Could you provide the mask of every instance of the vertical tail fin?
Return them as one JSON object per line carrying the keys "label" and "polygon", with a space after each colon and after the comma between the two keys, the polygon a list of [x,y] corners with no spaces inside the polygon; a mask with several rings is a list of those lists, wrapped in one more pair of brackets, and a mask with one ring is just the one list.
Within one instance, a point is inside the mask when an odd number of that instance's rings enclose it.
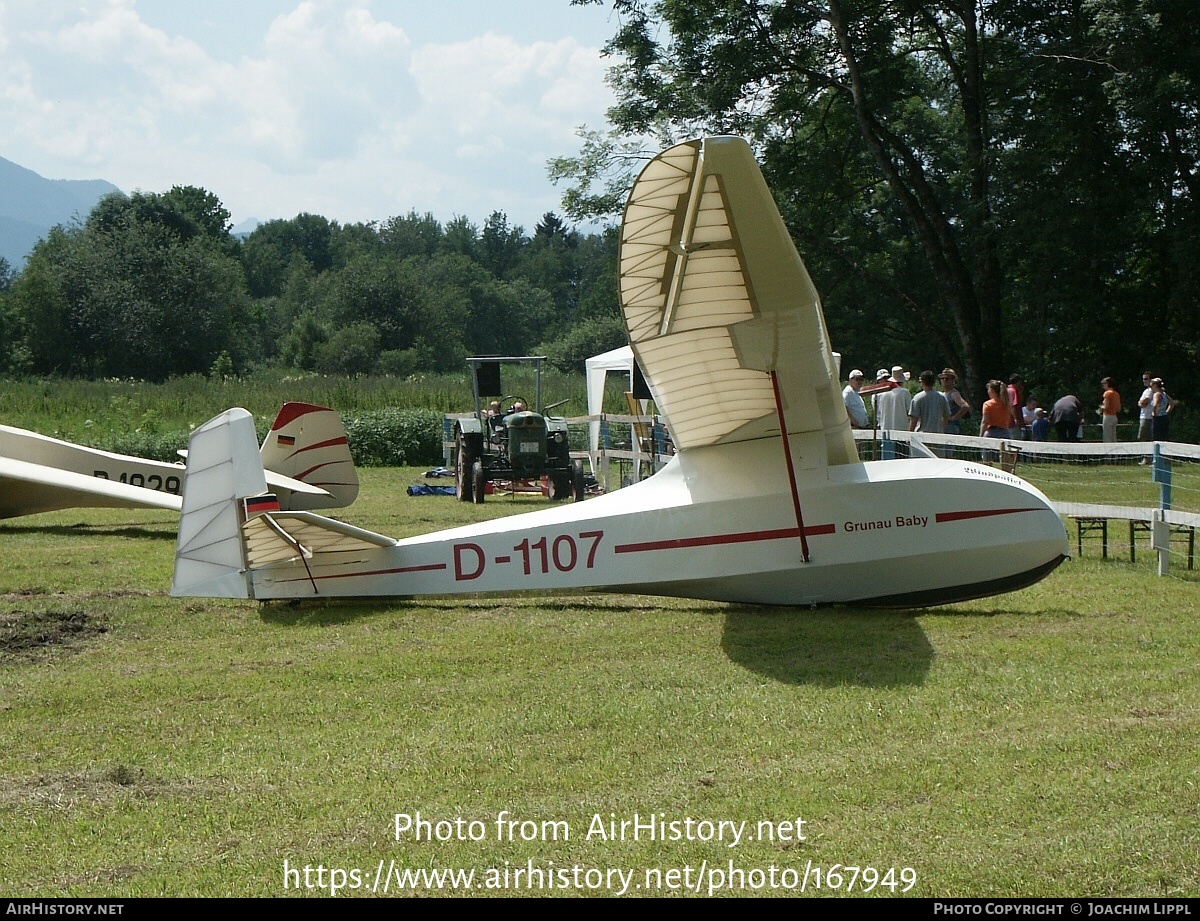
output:
{"label": "vertical tail fin", "polygon": [[359,482],[348,445],[347,435],[337,413],[331,409],[302,402],[288,402],[281,408],[262,445],[261,454],[263,466],[268,470],[326,490],[329,496],[312,496],[277,488],[281,508],[288,510],[302,510],[343,507],[352,504],[358,495]]}
{"label": "vertical tail fin", "polygon": [[253,417],[245,409],[230,409],[196,429],[190,437],[182,509],[172,585],[172,596],[251,598],[241,531],[242,516],[241,499],[265,493],[267,487],[259,453]]}

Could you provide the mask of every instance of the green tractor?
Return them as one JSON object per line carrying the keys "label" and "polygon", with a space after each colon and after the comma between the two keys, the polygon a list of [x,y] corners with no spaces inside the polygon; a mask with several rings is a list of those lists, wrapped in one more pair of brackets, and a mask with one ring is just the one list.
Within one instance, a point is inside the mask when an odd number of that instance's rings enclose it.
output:
{"label": "green tractor", "polygon": [[[536,374],[535,406],[541,407],[541,379],[544,356],[522,356],[518,357],[468,357],[474,393],[474,416],[457,420],[455,424],[455,449],[456,495],[461,502],[484,503],[486,484],[498,480],[533,480],[547,477],[549,498],[556,501],[569,499],[580,502],[585,496],[584,470],[581,461],[570,458],[566,419],[543,414],[563,403],[556,403],[537,412],[528,409],[525,401],[513,395],[504,395],[500,382],[501,364],[524,363],[534,365]],[[490,397],[495,398],[486,409],[482,401]]]}

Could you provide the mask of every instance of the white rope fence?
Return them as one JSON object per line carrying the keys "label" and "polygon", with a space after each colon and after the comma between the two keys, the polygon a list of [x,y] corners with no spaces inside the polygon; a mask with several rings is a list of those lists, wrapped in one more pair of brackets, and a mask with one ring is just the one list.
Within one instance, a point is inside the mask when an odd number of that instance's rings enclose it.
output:
{"label": "white rope fence", "polygon": [[1129,535],[1128,549],[1133,560],[1139,547],[1138,535],[1148,538],[1141,548],[1157,551],[1160,572],[1166,573],[1171,555],[1191,570],[1195,564],[1195,529],[1200,526],[1200,446],[1174,442],[1060,443],[920,433],[863,430],[854,432],[863,459],[886,459],[923,455],[926,449],[938,456],[994,464],[1013,470],[1043,491],[1060,514],[1076,523],[1078,552],[1083,553],[1083,535],[1101,532],[1105,557],[1109,551],[1110,522],[1127,523]]}

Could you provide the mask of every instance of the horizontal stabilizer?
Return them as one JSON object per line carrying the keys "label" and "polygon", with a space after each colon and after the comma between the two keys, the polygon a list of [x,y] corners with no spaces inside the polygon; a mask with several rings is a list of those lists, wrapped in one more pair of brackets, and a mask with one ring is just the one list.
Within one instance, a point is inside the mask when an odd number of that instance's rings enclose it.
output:
{"label": "horizontal stabilizer", "polygon": [[249,568],[256,569],[275,563],[311,558],[317,554],[348,551],[368,551],[395,546],[396,540],[307,512],[280,512],[264,514],[248,519],[243,526]]}
{"label": "horizontal stabilizer", "polygon": [[295,494],[292,500],[293,506],[298,501],[311,501],[315,499],[322,499],[327,500],[332,498],[331,493],[327,490],[264,468],[264,473],[267,484],[274,493],[278,494],[291,493]]}

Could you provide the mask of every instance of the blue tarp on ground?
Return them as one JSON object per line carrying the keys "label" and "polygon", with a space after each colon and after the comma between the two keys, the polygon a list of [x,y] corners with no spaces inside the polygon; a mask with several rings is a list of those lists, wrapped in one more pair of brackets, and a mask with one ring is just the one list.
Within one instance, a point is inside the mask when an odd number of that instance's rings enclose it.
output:
{"label": "blue tarp on ground", "polygon": [[431,486],[423,484],[416,484],[408,487],[407,492],[409,496],[455,496],[455,488],[448,486]]}

